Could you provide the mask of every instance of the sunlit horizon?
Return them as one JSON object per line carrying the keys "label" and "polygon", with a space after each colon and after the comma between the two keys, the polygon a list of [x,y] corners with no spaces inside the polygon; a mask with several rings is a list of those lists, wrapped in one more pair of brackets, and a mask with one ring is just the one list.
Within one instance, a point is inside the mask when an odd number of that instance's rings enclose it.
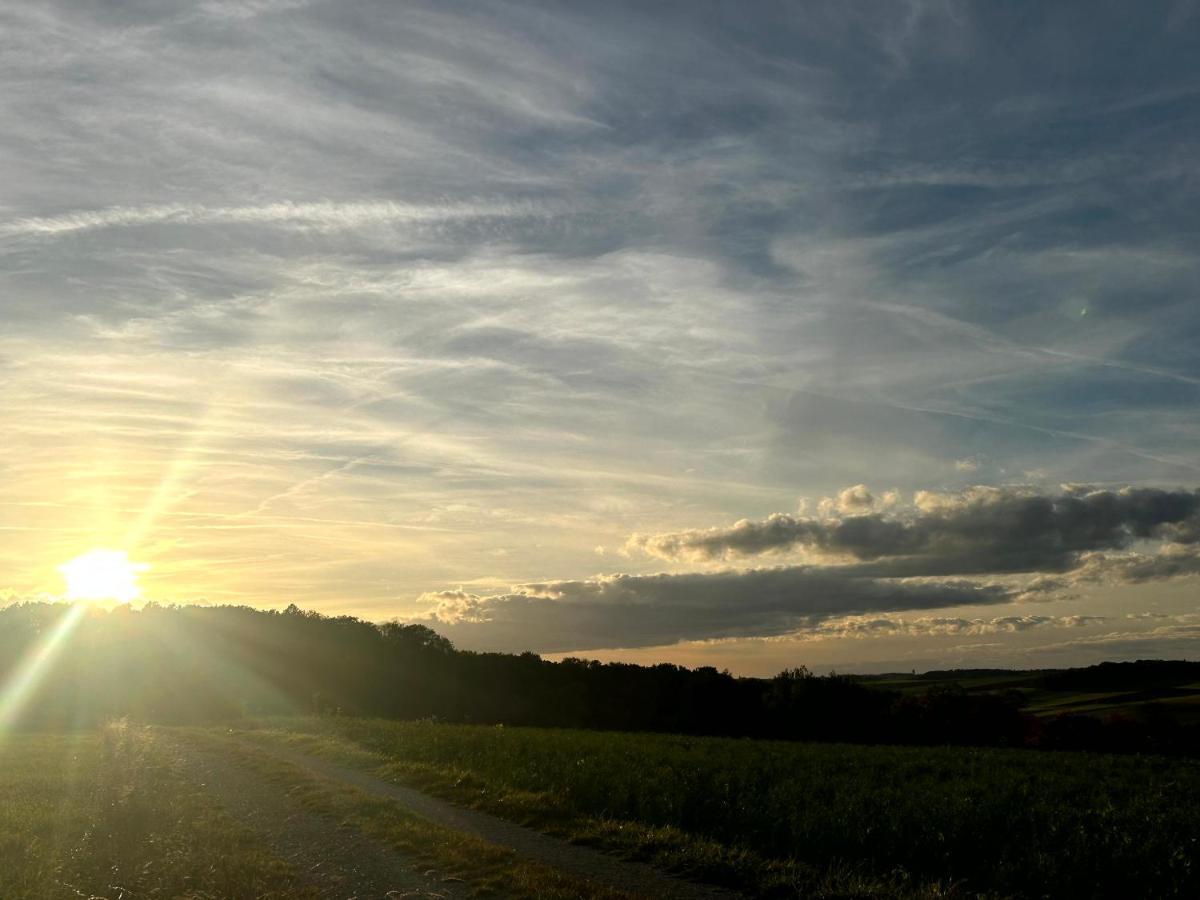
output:
{"label": "sunlit horizon", "polygon": [[1200,388],[1200,0],[1105,4],[923,0],[700,2],[276,0],[2,0],[0,25],[0,900],[73,897],[624,896],[1087,896],[1200,896]]}
{"label": "sunlit horizon", "polygon": [[706,664],[754,675],[796,664],[874,671],[971,665],[1031,667],[1162,656],[1200,658],[1193,584],[1200,570],[1200,356],[1196,355],[1197,189],[1189,165],[1198,130],[1189,12],[1163,18],[915,2],[855,11],[834,3],[804,15],[752,4],[727,17],[667,6],[554,5],[529,18],[510,9],[414,3],[403,13],[291,1],[131,9],[15,2],[1,13],[18,102],[0,111],[5,200],[1,210],[0,409],[1,603],[53,595],[93,602],[243,605],[426,624],[464,648]]}

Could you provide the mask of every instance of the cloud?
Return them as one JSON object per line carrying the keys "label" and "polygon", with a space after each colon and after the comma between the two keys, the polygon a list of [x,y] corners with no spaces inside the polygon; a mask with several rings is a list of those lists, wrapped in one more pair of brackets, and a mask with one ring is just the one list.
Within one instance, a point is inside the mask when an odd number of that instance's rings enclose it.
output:
{"label": "cloud", "polygon": [[960,581],[890,581],[845,577],[832,570],[808,567],[786,567],[710,573],[599,576],[592,579],[523,584],[506,594],[482,596],[457,590],[422,595],[422,600],[437,606],[424,621],[463,647],[539,652],[662,645],[690,640],[783,635],[814,628],[827,619],[865,613],[1003,603],[1013,599],[1009,587]]}
{"label": "cloud", "polygon": [[[1075,567],[1087,552],[1125,548],[1137,540],[1200,541],[1200,492],[1127,487],[1116,491],[1071,488],[1055,495],[1020,487],[974,487],[958,493],[917,492],[912,507],[903,511],[811,518],[776,513],[760,521],[742,520],[727,528],[633,535],[626,546],[661,559],[715,560],[803,550],[819,558],[862,563],[856,573],[886,576],[906,576],[1063,571]],[[844,513],[848,508],[839,501],[835,507]],[[857,512],[866,506],[857,504],[849,509]]]}
{"label": "cloud", "polygon": [[202,13],[217,19],[227,19],[242,21],[266,15],[300,9],[317,0],[207,0],[199,5]]}
{"label": "cloud", "polygon": [[1079,615],[1058,616],[1052,615],[1026,615],[985,618],[935,617],[900,618],[894,617],[854,617],[821,623],[810,632],[815,637],[845,638],[849,637],[979,635],[1023,632],[1047,627],[1056,628],[1070,628],[1085,627],[1109,621],[1107,616]]}
{"label": "cloud", "polygon": [[1163,625],[1146,631],[1117,631],[1028,648],[1027,653],[1052,655],[1078,660],[1153,658],[1166,659],[1200,659],[1200,623]]}
{"label": "cloud", "polygon": [[825,515],[836,513],[851,515],[866,513],[873,509],[876,503],[876,499],[864,483],[842,489],[835,498],[824,498],[819,505],[819,511]]}
{"label": "cloud", "polygon": [[485,608],[487,603],[479,596],[466,591],[461,589],[424,593],[418,599],[418,603],[435,603],[436,607],[432,617],[441,623],[450,624],[487,622],[489,618]]}
{"label": "cloud", "polygon": [[56,602],[62,598],[47,592],[34,593],[17,591],[11,588],[0,588],[0,608],[28,603],[41,603]]}
{"label": "cloud", "polygon": [[[378,618],[412,611],[409,599],[436,585],[495,593],[539,576],[594,572],[599,544],[611,555],[631,532],[752,517],[724,546],[677,538],[669,559],[795,562],[765,554],[800,552],[875,576],[1044,566],[1024,600],[1080,589],[1062,571],[1088,554],[1145,550],[1066,526],[995,540],[962,529],[975,512],[903,509],[888,492],[834,488],[863,481],[904,491],[1026,472],[1037,482],[1193,484],[1200,441],[1196,229],[1195,33],[1114,10],[816,3],[797,16],[786,4],[751,4],[735,19],[698,15],[685,4],[455,4],[265,0],[122,4],[13,0],[0,4],[0,181],[1,494],[13,520],[0,556],[7,583],[29,592],[89,535],[153,518],[147,537],[163,553],[158,592],[272,606],[280,598]],[[820,516],[760,521],[798,495],[829,496]],[[463,596],[442,610],[466,620],[495,613]],[[1042,46],[1071,45],[1068,69]],[[1024,29],[1042,37],[1037,46],[1005,38]],[[955,470],[954,460],[979,461],[974,476]]]}
{"label": "cloud", "polygon": [[358,202],[299,202],[283,201],[253,206],[210,207],[173,204],[141,207],[119,207],[71,212],[50,216],[20,218],[0,225],[0,237],[25,236],[54,236],[106,228],[169,224],[190,225],[277,225],[325,232],[376,226],[431,223],[484,218],[525,218],[541,214],[532,204],[515,202],[487,203],[416,204],[374,200]]}
{"label": "cloud", "polygon": [[1069,574],[1071,582],[1110,582],[1134,584],[1171,578],[1200,576],[1200,551],[1191,546],[1167,545],[1154,554],[1113,554],[1093,553],[1082,555],[1079,567]]}

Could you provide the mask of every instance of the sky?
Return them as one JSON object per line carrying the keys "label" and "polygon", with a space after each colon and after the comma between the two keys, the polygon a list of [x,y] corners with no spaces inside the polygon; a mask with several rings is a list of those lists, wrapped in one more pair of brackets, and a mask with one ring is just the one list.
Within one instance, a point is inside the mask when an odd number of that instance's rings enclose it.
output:
{"label": "sky", "polygon": [[695,665],[766,675],[790,666],[878,672],[963,666],[1059,666],[1144,657],[1200,658],[1200,352],[1200,6],[1196,3],[490,3],[267,0],[100,3],[8,0],[0,19],[0,602],[64,595],[60,565],[100,548],[129,554],[144,601],[286,607],[430,624],[461,647]]}

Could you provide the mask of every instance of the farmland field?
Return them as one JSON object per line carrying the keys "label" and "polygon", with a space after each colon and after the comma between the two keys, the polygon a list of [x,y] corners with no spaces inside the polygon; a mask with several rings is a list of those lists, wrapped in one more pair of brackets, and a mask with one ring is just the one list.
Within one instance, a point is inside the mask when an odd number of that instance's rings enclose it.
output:
{"label": "farmland field", "polygon": [[381,803],[344,782],[316,778],[278,758],[249,755],[230,738],[230,730],[166,729],[120,723],[91,732],[4,735],[0,748],[0,899],[17,900],[81,897],[91,900],[135,900],[140,897],[169,897],[196,900],[313,900],[348,897],[458,898],[479,895],[550,900],[621,900],[642,895],[615,890],[531,860],[515,858],[512,849],[439,826],[396,803]]}
{"label": "farmland field", "polygon": [[1200,887],[1196,860],[1200,830],[1200,765],[1193,761],[1149,757],[986,749],[870,747],[522,728],[482,727],[345,719],[270,721],[248,735],[265,744],[280,743],[377,771],[393,779],[544,829],[753,893],[841,896],[911,894],[917,896],[1195,896]]}
{"label": "farmland field", "polygon": [[[229,727],[164,728],[123,724],[72,734],[9,734],[0,749],[0,897],[316,897],[384,895],[361,886],[405,888],[404,896],[623,897],[655,895],[655,891],[622,890],[558,868],[556,850],[540,858],[430,819],[379,792],[365,793],[355,779],[408,787],[552,835],[558,847],[581,845],[751,896],[856,897],[1191,897],[1200,889],[1196,860],[1200,820],[1200,765],[1193,760],[1018,750],[854,746],[565,730],[306,717],[240,721]],[[293,765],[296,758],[329,767]]]}
{"label": "farmland field", "polygon": [[1114,715],[1137,716],[1158,711],[1168,711],[1179,723],[1200,724],[1200,684],[1185,679],[1138,685],[1134,674],[1126,675],[1116,684],[1104,689],[1056,689],[1046,684],[1046,671],[1032,670],[1024,672],[960,672],[952,671],[916,675],[894,674],[883,676],[859,676],[857,680],[866,685],[913,696],[921,695],[935,688],[951,686],[976,695],[1007,693],[1020,698],[1022,711],[1045,718],[1068,714],[1090,715],[1101,719]]}

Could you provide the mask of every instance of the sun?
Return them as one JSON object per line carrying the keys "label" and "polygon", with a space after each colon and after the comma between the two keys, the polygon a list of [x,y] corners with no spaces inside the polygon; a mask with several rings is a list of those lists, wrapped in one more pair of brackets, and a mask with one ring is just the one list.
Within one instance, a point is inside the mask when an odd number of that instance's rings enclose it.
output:
{"label": "sun", "polygon": [[141,597],[141,590],[137,583],[138,575],[149,568],[148,564],[132,562],[125,551],[95,549],[59,566],[59,570],[66,583],[66,598],[70,600],[130,602]]}

